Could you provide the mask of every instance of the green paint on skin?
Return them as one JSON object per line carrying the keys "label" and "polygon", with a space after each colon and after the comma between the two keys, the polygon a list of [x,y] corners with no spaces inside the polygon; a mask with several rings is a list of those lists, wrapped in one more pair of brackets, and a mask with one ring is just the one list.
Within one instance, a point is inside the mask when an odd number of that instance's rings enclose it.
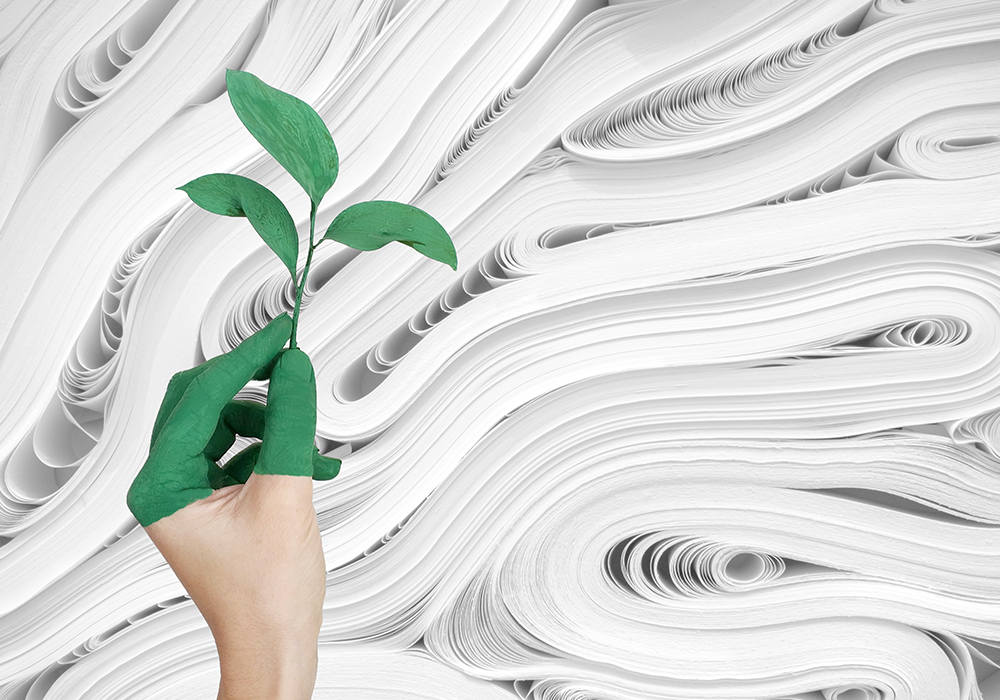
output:
{"label": "green paint on skin", "polygon": [[[341,461],[321,456],[314,444],[316,417],[315,375],[309,357],[296,347],[296,333],[303,292],[316,246],[315,223],[319,203],[337,179],[340,161],[333,139],[322,117],[306,102],[268,85],[248,72],[226,69],[226,86],[235,114],[266,151],[280,163],[310,196],[309,248],[300,281],[296,279],[299,239],[293,218],[278,197],[262,185],[239,175],[219,173],[202,176],[180,187],[201,208],[220,215],[245,217],[288,270],[297,291],[292,319],[283,314],[232,351],[172,376],[154,423],[147,460],[129,488],[127,506],[144,527],[210,494],[216,489],[245,482],[251,473],[309,476],[320,481],[338,475]],[[358,202],[339,213],[320,240],[333,240],[362,251],[373,251],[395,240],[457,271],[457,252],[447,232],[431,215],[412,205],[388,201]],[[270,379],[267,406],[231,399],[251,379]],[[261,438],[262,442],[247,447],[221,468],[215,463],[234,443],[236,435]]]}
{"label": "green paint on skin", "polygon": [[[309,476],[317,480],[328,480],[339,474],[340,460],[321,456],[314,444],[316,417],[316,391],[314,370],[307,355],[299,349],[285,349],[293,323],[285,313],[230,352],[211,359],[197,367],[177,373],[171,378],[153,426],[148,458],[130,486],[126,504],[143,528],[226,486],[244,483],[251,473]],[[249,380],[269,378],[267,406],[231,399]],[[263,440],[241,451],[221,468],[215,462],[231,447],[237,434]]]}

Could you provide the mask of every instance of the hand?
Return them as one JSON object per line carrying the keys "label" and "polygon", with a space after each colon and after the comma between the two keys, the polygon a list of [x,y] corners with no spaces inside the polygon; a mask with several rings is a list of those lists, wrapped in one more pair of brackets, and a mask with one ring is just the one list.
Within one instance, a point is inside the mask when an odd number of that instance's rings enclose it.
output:
{"label": "hand", "polygon": [[[340,461],[321,456],[314,445],[316,414],[314,371],[307,355],[300,350],[282,350],[291,330],[291,319],[284,313],[232,351],[172,377],[154,424],[149,456],[128,491],[128,506],[173,570],[208,623],[219,649],[221,676],[219,698],[310,698],[316,677],[317,644],[325,592],[326,569],[312,496],[312,479],[328,479],[339,473]],[[267,407],[231,399],[252,378],[269,378]],[[215,462],[233,445],[235,434],[262,438],[262,442],[244,449],[221,469]]]}

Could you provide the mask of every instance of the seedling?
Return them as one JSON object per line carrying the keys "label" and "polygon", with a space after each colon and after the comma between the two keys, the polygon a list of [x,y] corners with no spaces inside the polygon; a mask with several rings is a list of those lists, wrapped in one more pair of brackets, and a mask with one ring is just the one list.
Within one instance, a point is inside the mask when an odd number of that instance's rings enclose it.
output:
{"label": "seedling", "polygon": [[457,254],[453,243],[446,231],[431,215],[414,206],[392,201],[368,201],[349,206],[338,214],[319,241],[315,242],[315,220],[318,206],[337,178],[339,167],[338,153],[331,135],[320,115],[304,101],[268,85],[249,72],[227,69],[226,81],[229,98],[238,117],[254,137],[304,189],[310,198],[310,238],[306,261],[300,280],[295,280],[299,241],[293,219],[285,206],[275,194],[257,182],[239,175],[219,173],[202,176],[180,187],[200,207],[215,214],[246,217],[259,235],[289,270],[296,292],[289,347],[296,348],[296,337],[301,301],[314,252],[323,241],[332,240],[362,251],[376,250],[393,241],[405,244],[429,258],[445,263],[457,271]]}

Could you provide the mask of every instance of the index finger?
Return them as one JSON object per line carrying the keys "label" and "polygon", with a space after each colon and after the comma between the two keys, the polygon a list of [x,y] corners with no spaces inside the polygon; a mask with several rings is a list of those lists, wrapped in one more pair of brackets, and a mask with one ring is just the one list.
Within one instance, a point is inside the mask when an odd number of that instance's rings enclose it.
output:
{"label": "index finger", "polygon": [[169,382],[156,417],[150,440],[150,450],[152,450],[163,427],[190,383],[195,377],[217,361],[220,358],[216,357],[210,359],[198,366],[177,373],[172,376]]}
{"label": "index finger", "polygon": [[160,439],[186,446],[186,451],[196,454],[203,449],[215,431],[220,413],[237,392],[241,389],[280,352],[289,338],[292,324],[289,315],[282,313],[261,330],[249,337],[230,352],[220,356],[212,365],[192,379],[161,431]]}

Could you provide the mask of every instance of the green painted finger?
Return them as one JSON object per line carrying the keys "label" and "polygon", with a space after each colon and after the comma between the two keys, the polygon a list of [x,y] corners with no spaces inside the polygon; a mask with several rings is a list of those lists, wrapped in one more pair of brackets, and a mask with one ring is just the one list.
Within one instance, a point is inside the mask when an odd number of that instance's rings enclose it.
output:
{"label": "green painted finger", "polygon": [[[193,368],[176,373],[169,382],[166,393],[162,402],[155,421],[150,443],[150,449],[155,442],[163,425],[187,388],[192,379],[217,361],[222,356],[216,356]],[[272,368],[277,358],[277,354],[270,361],[253,376],[254,380],[260,381],[268,379]],[[228,445],[219,456],[226,452]],[[263,415],[261,411],[261,426],[263,419]],[[259,433],[253,436],[260,437]]]}
{"label": "green painted finger", "polygon": [[276,354],[266,365],[256,372],[252,378],[257,381],[260,381],[269,379],[272,369],[278,358]]}
{"label": "green painted finger", "polygon": [[204,450],[205,456],[214,461],[218,461],[234,444],[236,435],[259,438],[263,437],[265,410],[265,405],[253,401],[236,400],[227,403],[219,417],[216,429]]}
{"label": "green painted finger", "polygon": [[246,482],[252,472],[259,458],[262,443],[258,443],[250,445],[238,453],[227,462],[224,466],[225,473],[237,482],[242,484]]}
{"label": "green painted finger", "polygon": [[[236,435],[247,437],[263,438],[266,406],[254,401],[231,401],[222,412],[217,429],[205,451],[205,456],[214,461],[221,459],[234,443]],[[314,445],[312,459],[314,480],[323,481],[331,479],[338,475],[341,465],[341,460],[321,455],[318,448]],[[238,482],[244,483],[253,469],[252,465]],[[237,454],[225,464],[225,469],[229,471]]]}
{"label": "green painted finger", "polygon": [[234,485],[238,485],[242,483],[234,478],[227,472],[215,464],[211,464],[208,468],[208,479],[210,487],[214,490]]}
{"label": "green painted finger", "polygon": [[327,457],[320,454],[318,448],[314,448],[314,452],[312,460],[313,468],[313,479],[319,481],[324,481],[332,479],[338,475],[341,467],[341,460],[336,458]]}
{"label": "green painted finger", "polygon": [[[259,457],[259,453],[262,443],[255,443],[242,451],[229,460],[224,467],[225,473],[240,483],[245,483],[253,471]],[[339,459],[326,457],[320,454],[318,448],[314,446],[312,458],[313,479],[319,481],[330,480],[339,474],[341,463]]]}
{"label": "green painted finger", "polygon": [[[220,481],[221,485],[216,488],[237,483],[245,483],[253,471],[258,459],[262,443],[254,443],[235,455],[218,471],[222,472],[214,477]],[[324,456],[320,454],[318,449],[314,445],[312,459],[313,479],[319,481],[329,480],[337,476],[341,465],[341,460]]]}
{"label": "green painted finger", "polygon": [[153,447],[163,426],[192,380],[199,374],[217,361],[218,357],[214,357],[195,367],[174,374],[170,380],[155,420],[150,442],[150,450]]}
{"label": "green painted finger", "polygon": [[[235,455],[221,468],[215,465],[211,468],[209,477],[212,487],[216,489],[226,486],[245,483],[253,470],[259,455],[261,443],[254,443]],[[313,479],[317,481],[325,481],[335,478],[339,473],[341,465],[341,460],[320,455],[318,448],[314,447],[312,458],[313,472]]]}
{"label": "green painted finger", "polygon": [[216,362],[193,378],[187,387],[163,428],[159,437],[168,440],[176,449],[184,451],[193,456],[202,453],[217,428],[218,419],[225,406],[246,383],[266,367],[280,351],[290,336],[291,320],[286,314],[281,314],[265,327],[245,340],[237,348],[219,357]]}
{"label": "green painted finger", "polygon": [[282,352],[272,371],[268,391],[262,447],[254,469],[258,474],[277,474],[299,476],[313,476],[313,458],[316,421],[316,388],[314,371],[308,356],[301,349],[290,349]]}

